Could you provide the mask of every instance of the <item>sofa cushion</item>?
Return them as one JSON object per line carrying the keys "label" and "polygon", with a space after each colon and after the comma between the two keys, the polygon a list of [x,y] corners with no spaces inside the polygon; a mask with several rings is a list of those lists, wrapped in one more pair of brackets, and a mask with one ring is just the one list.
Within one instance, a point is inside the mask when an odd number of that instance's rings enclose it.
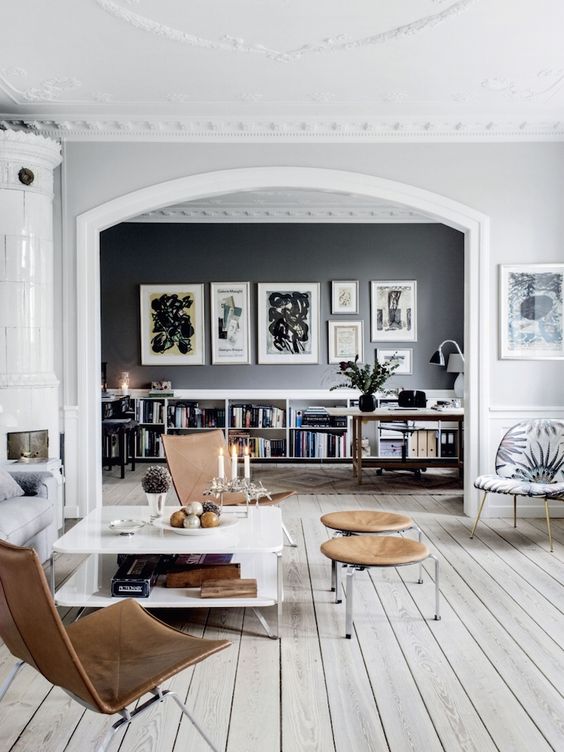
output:
{"label": "sofa cushion", "polygon": [[24,491],[9,473],[4,470],[0,469],[0,501],[24,495]]}
{"label": "sofa cushion", "polygon": [[54,511],[52,501],[41,497],[33,497],[21,496],[17,498],[13,498],[0,501],[0,538],[16,545],[22,546],[31,538],[50,525],[53,519]]}

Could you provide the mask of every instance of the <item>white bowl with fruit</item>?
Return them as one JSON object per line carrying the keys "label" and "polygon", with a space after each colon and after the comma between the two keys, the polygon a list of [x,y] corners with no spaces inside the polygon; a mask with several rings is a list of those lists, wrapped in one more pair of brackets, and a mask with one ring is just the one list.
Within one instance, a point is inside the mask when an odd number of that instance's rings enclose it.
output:
{"label": "white bowl with fruit", "polygon": [[164,519],[155,520],[153,524],[158,527],[182,535],[207,535],[230,529],[237,525],[239,521],[235,515],[222,515],[220,507],[213,502],[207,501],[203,502],[192,501],[172,513],[168,521]]}

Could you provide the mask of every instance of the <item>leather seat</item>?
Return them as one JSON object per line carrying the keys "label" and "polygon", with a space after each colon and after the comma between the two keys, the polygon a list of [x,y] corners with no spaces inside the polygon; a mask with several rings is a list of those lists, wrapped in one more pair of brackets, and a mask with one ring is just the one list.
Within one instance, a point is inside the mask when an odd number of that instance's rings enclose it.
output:
{"label": "leather seat", "polygon": [[415,527],[412,518],[406,515],[383,511],[355,510],[330,513],[324,515],[319,519],[326,527],[338,531],[353,533],[366,533],[397,532],[411,529]]}

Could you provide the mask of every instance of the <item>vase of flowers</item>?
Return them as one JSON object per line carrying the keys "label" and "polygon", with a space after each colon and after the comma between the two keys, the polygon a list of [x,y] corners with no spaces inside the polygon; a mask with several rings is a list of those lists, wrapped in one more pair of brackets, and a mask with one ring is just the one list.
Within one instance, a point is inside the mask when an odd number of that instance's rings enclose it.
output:
{"label": "vase of flowers", "polygon": [[342,361],[339,365],[338,375],[345,380],[330,389],[347,388],[352,388],[360,391],[359,408],[362,412],[372,412],[376,407],[375,393],[381,390],[387,381],[399,366],[399,362],[392,360],[381,364],[376,360],[374,365],[358,363],[360,356],[356,355],[354,361]]}
{"label": "vase of flowers", "polygon": [[150,513],[151,520],[160,518],[163,513],[167,494],[171,484],[170,476],[167,469],[162,466],[150,466],[147,470],[142,480],[142,487],[145,492],[151,512]]}

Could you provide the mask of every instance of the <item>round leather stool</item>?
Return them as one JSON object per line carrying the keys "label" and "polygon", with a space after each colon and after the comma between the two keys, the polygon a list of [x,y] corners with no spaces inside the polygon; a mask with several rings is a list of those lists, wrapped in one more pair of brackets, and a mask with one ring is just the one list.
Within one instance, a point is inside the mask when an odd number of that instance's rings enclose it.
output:
{"label": "round leather stool", "polygon": [[373,567],[395,567],[421,563],[428,558],[432,558],[435,562],[435,595],[436,605],[434,620],[440,620],[439,607],[439,561],[429,550],[425,544],[408,538],[387,536],[368,536],[361,535],[334,538],[322,544],[320,548],[321,552],[333,562],[344,564],[347,568],[346,602],[346,637],[350,640],[352,633],[353,591],[353,579],[355,570],[362,570]]}
{"label": "round leather stool", "polygon": [[[377,534],[402,533],[411,530],[417,531],[420,544],[422,539],[422,532],[412,518],[407,515],[386,511],[354,510],[329,513],[322,516],[320,520],[327,528],[335,531],[336,535],[347,536],[363,534]],[[335,591],[335,603],[341,603],[340,584],[337,569],[337,563],[333,560],[331,572],[331,591]],[[422,583],[422,566],[420,566],[418,583]]]}

